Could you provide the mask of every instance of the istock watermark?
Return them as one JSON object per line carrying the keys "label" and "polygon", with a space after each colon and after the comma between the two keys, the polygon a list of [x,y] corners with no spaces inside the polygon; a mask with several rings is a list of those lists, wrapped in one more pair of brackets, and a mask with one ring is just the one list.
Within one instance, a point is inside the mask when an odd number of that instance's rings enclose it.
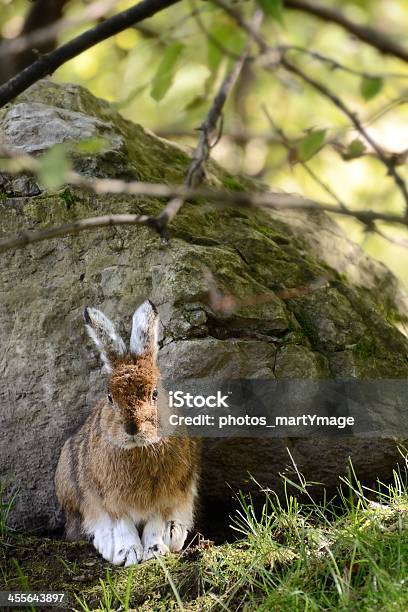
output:
{"label": "istock watermark", "polygon": [[195,395],[188,392],[186,393],[180,390],[175,391],[169,391],[169,408],[201,408],[205,407],[214,408],[228,408],[229,406],[227,402],[230,393],[224,396],[221,391],[217,391],[215,395]]}
{"label": "istock watermark", "polygon": [[159,396],[158,406],[162,435],[188,435],[202,437],[323,437],[327,436],[388,437],[408,438],[408,379],[344,380],[316,379],[241,379],[217,380],[213,378],[206,379],[162,380],[162,391]]}

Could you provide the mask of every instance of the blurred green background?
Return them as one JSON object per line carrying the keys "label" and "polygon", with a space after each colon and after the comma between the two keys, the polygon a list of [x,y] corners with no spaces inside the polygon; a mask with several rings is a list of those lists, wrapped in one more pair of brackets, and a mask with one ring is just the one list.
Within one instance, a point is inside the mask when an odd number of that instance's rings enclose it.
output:
{"label": "blurred green background", "polygon": [[[52,77],[61,82],[72,82],[84,85],[96,95],[111,101],[124,116],[167,138],[192,145],[196,142],[198,127],[234,55],[242,49],[245,37],[232,20],[211,3],[183,1],[137,27],[126,30],[68,62]],[[222,138],[212,155],[231,172],[244,172],[265,182],[274,189],[300,193],[308,197],[327,202],[336,202],[310,175],[279,140],[261,106],[266,107],[273,120],[295,144],[310,130],[325,130],[326,145],[308,162],[310,169],[349,207],[398,212],[404,209],[402,197],[378,160],[370,154],[347,161],[338,153],[338,144],[344,151],[356,137],[347,119],[329,102],[281,68],[273,73],[266,73],[252,61],[242,75],[226,109]],[[378,91],[369,99],[362,94],[363,78],[326,64],[302,52],[291,52],[291,59],[338,94],[361,119],[386,152],[399,153],[408,149],[408,70],[402,61],[379,54],[376,50],[352,37],[339,27],[299,12],[283,8],[282,19],[265,18],[261,32],[270,45],[289,44],[320,52],[355,70],[384,76]],[[408,45],[408,6],[406,0],[348,0],[343,2],[326,0],[323,4],[335,7],[356,22],[380,29],[402,44]],[[357,221],[336,217],[350,237],[362,245],[366,252],[388,265],[408,286],[408,249],[368,232]],[[31,3],[26,0],[0,0],[0,37],[10,40],[18,36]],[[91,4],[82,0],[70,0],[63,9],[66,16],[77,20]],[[60,44],[92,26],[93,21],[88,20],[65,29],[57,36]],[[395,240],[408,238],[408,232],[401,228],[378,226]],[[108,3],[110,15],[135,3],[126,0]],[[248,19],[255,9],[252,1],[234,3]],[[399,172],[407,179],[406,164],[398,167]]]}

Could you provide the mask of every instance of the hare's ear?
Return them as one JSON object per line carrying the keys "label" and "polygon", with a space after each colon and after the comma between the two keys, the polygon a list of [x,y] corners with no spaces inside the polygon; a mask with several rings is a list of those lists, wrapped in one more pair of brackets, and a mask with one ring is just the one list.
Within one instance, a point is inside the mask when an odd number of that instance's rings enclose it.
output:
{"label": "hare's ear", "polygon": [[159,320],[157,311],[154,305],[150,300],[145,300],[136,310],[133,316],[132,329],[130,343],[130,352],[135,355],[144,355],[150,353],[156,360],[158,345],[158,326]]}
{"label": "hare's ear", "polygon": [[89,335],[96,345],[100,353],[103,362],[107,371],[111,372],[113,368],[113,364],[116,359],[122,357],[126,354],[126,347],[124,342],[115,330],[113,323],[99,310],[92,308],[85,308],[84,313],[84,317],[86,329]]}

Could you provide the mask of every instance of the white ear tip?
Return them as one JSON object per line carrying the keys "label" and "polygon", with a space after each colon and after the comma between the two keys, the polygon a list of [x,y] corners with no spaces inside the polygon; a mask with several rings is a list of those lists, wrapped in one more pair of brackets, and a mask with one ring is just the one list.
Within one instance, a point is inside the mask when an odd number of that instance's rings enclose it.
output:
{"label": "white ear tip", "polygon": [[106,368],[112,369],[112,365],[108,356],[109,354],[117,357],[122,357],[126,352],[126,346],[122,339],[117,333],[113,324],[102,312],[94,308],[86,307],[83,312],[83,316],[85,323],[86,331],[97,347],[101,355],[102,360],[105,364]]}
{"label": "white ear tip", "polygon": [[138,312],[144,312],[147,314],[153,313],[155,315],[159,314],[158,313],[157,309],[153,302],[150,300],[145,300],[138,308],[135,312],[135,314]]}
{"label": "white ear tip", "polygon": [[130,353],[137,355],[142,355],[148,350],[156,352],[157,348],[157,337],[158,313],[155,305],[150,300],[146,300],[134,311],[132,330],[130,342]]}
{"label": "white ear tip", "polygon": [[158,313],[155,305],[149,300],[145,300],[135,311],[133,317],[133,323],[137,325],[146,326],[148,321],[155,321],[158,317]]}

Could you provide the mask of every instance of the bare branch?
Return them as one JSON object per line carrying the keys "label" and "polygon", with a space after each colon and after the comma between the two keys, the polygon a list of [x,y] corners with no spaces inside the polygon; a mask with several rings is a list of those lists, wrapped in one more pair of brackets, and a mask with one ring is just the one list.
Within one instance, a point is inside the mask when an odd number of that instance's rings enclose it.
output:
{"label": "bare branch", "polygon": [[[302,211],[311,210],[331,213],[353,218],[367,225],[376,221],[381,221],[393,224],[397,224],[407,227],[408,221],[406,217],[392,213],[385,213],[362,209],[358,210],[345,209],[339,206],[305,199],[297,195],[267,192],[258,192],[250,193],[211,189],[202,187],[194,188],[183,185],[176,186],[138,182],[129,182],[113,179],[91,179],[80,175],[74,172],[67,172],[66,183],[99,194],[125,194],[135,196],[146,196],[162,198],[179,198],[183,201],[199,198],[204,198],[210,203],[221,207],[232,206],[247,209],[260,208],[266,210],[298,210]],[[0,253],[13,249],[22,248],[28,245],[58,237],[75,235],[81,232],[106,227],[124,225],[147,225],[157,230],[157,218],[144,215],[117,214],[80,220],[64,225],[31,232],[23,232],[16,236],[0,240]],[[33,164],[29,170],[35,169]]]}
{"label": "bare branch", "polygon": [[408,62],[408,50],[403,47],[384,33],[371,27],[358,24],[350,20],[342,13],[331,7],[321,5],[312,3],[306,0],[285,0],[285,8],[297,10],[310,14],[326,22],[330,22],[335,23],[362,41],[375,48],[379,51],[384,54],[395,56],[405,62]]}
{"label": "bare branch", "polygon": [[[38,0],[32,2],[26,13],[21,31],[23,36],[29,36],[31,32],[40,27],[46,27],[50,26],[61,18],[65,6],[69,0]],[[8,57],[7,60],[0,63],[0,84],[5,82],[9,79],[32,63],[37,58],[39,54],[47,53],[54,49],[56,45],[56,41],[55,37],[49,37],[48,40],[38,44],[36,49],[27,49]]]}
{"label": "bare branch", "polygon": [[119,214],[89,218],[75,221],[71,223],[38,231],[28,232],[22,232],[17,236],[10,238],[0,240],[0,253],[11,249],[22,248],[28,245],[47,240],[59,237],[65,237],[71,235],[75,235],[86,230],[92,230],[104,227],[124,225],[146,224],[148,220],[148,216],[142,215]]}
{"label": "bare branch", "polygon": [[396,72],[374,73],[355,69],[341,63],[337,60],[333,58],[316,51],[307,49],[297,45],[284,45],[280,47],[283,51],[295,51],[309,56],[325,64],[333,70],[339,70],[357,76],[369,79],[376,78],[385,78],[408,79],[408,73]]}
{"label": "bare branch", "polygon": [[[226,101],[247,59],[250,49],[250,45],[257,30],[260,25],[262,18],[262,12],[258,10],[255,13],[251,26],[251,32],[246,46],[231,70],[224,79],[214,99],[206,118],[200,127],[200,136],[198,144],[193,153],[191,162],[188,169],[184,183],[187,187],[194,188],[198,187],[201,183],[204,177],[204,165],[208,160],[211,150],[219,140],[212,144],[210,140],[222,115],[222,111]],[[165,236],[166,228],[178,212],[184,203],[185,199],[178,197],[168,202],[164,209],[156,221],[158,231]]]}
{"label": "bare branch", "polygon": [[322,203],[307,199],[297,195],[273,192],[257,192],[251,193],[221,190],[204,187],[191,187],[187,185],[172,185],[138,182],[139,181],[127,182],[117,179],[89,179],[74,172],[68,172],[66,178],[65,183],[89,190],[98,194],[108,193],[147,196],[163,198],[180,198],[184,201],[199,198],[207,199],[211,203],[234,205],[245,208],[262,207],[279,210],[283,209],[320,210],[340,215],[351,216],[364,223],[368,223],[376,220],[399,224],[408,225],[408,220],[404,216],[392,213],[380,212],[363,209],[358,210],[344,209],[328,203]]}
{"label": "bare branch", "polygon": [[41,78],[53,73],[60,66],[89,48],[114,35],[172,5],[176,4],[180,0],[144,0],[140,3],[107,19],[51,52],[41,57],[0,87],[0,108]]}

